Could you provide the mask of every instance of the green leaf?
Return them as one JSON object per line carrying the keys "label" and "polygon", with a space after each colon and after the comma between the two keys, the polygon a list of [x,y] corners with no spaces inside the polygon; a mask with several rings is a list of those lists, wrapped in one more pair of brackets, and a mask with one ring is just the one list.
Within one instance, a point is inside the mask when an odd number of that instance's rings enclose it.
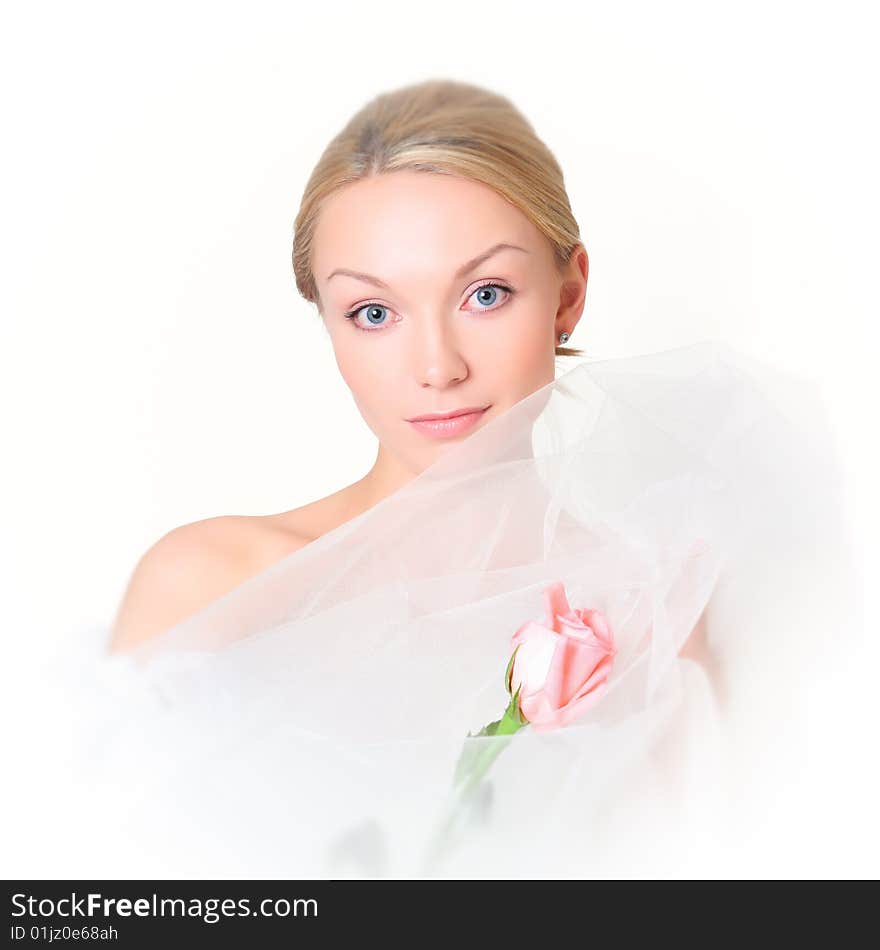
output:
{"label": "green leaf", "polygon": [[510,680],[516,654],[522,644],[519,644],[514,650],[508,663],[505,674],[505,689],[508,694],[510,694],[511,684]]}
{"label": "green leaf", "polygon": [[519,700],[521,689],[521,683],[517,688],[517,689],[512,699],[511,704],[515,712],[516,719],[521,726],[528,724],[529,720],[522,714],[521,708]]}
{"label": "green leaf", "polygon": [[[454,786],[463,788],[467,792],[477,784],[507,743],[470,743],[465,741],[456,766],[453,781]],[[522,687],[519,683],[501,717],[487,724],[476,733],[468,732],[466,739],[482,737],[511,736],[529,722],[521,712],[519,701]],[[508,664],[506,679],[509,688],[509,678],[516,653],[520,646],[516,647]]]}
{"label": "green leaf", "polygon": [[502,717],[499,721],[494,734],[503,735],[508,735],[512,734],[522,727],[524,721],[519,708],[519,700],[520,688],[518,687],[515,693],[512,697]]}

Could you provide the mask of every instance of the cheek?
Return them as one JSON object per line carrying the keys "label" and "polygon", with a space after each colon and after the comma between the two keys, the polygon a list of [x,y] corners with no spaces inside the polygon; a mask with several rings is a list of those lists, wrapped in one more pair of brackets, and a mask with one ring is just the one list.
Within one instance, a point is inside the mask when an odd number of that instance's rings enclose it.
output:
{"label": "cheek", "polygon": [[498,380],[505,380],[515,391],[516,396],[526,395],[553,379],[555,371],[552,331],[552,317],[538,310],[529,310],[518,313],[516,321],[504,330],[493,335],[491,345],[486,352],[492,356],[487,362]]}
{"label": "cheek", "polygon": [[383,421],[395,414],[393,377],[386,359],[378,347],[371,352],[369,346],[357,345],[357,341],[348,341],[344,339],[334,339],[334,354],[341,375],[363,417],[374,432],[382,427]]}
{"label": "cheek", "polygon": [[343,328],[332,334],[332,341],[336,363],[346,384],[356,397],[365,397],[375,385],[381,381],[381,353],[368,346],[358,345],[357,339],[352,339],[358,331],[347,328]]}

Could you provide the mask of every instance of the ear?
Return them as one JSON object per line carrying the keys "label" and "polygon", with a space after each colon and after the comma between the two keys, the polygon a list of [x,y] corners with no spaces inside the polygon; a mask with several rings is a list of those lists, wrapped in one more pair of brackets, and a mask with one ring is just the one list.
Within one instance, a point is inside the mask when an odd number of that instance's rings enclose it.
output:
{"label": "ear", "polygon": [[584,309],[589,267],[588,253],[581,242],[573,250],[564,272],[560,290],[560,301],[555,320],[555,332],[557,337],[564,330],[571,334],[579,321]]}

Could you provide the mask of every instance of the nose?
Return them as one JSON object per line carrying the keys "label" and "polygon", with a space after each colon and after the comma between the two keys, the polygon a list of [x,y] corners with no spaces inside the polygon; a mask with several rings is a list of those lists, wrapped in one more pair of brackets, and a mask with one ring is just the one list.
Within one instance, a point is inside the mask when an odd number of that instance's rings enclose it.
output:
{"label": "nose", "polygon": [[468,366],[453,332],[442,317],[423,321],[412,345],[413,363],[417,381],[421,386],[442,389],[467,378]]}

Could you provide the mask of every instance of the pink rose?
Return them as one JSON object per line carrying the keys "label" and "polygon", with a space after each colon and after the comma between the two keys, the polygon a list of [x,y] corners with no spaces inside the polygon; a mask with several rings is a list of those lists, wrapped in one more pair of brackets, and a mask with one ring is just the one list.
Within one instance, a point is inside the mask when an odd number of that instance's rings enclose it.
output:
{"label": "pink rose", "polygon": [[520,707],[523,716],[538,732],[567,725],[593,706],[604,691],[616,651],[611,630],[605,616],[598,609],[572,609],[568,603],[562,582],[554,582],[544,589],[546,613],[544,624],[529,620],[515,632],[511,642],[515,652],[509,671],[507,686],[511,695],[521,686]]}
{"label": "pink rose", "polygon": [[501,717],[487,724],[476,734],[468,733],[468,737],[499,737],[501,741],[488,744],[465,743],[459,756],[453,780],[455,795],[443,824],[439,826],[431,847],[429,863],[448,846],[449,837],[461,823],[460,808],[465,808],[494,761],[517,731],[530,724],[537,732],[567,725],[587,711],[604,693],[616,650],[609,624],[598,609],[571,609],[560,581],[544,587],[545,622],[528,621],[515,632],[511,640],[512,654],[507,664],[504,676],[509,702]]}

